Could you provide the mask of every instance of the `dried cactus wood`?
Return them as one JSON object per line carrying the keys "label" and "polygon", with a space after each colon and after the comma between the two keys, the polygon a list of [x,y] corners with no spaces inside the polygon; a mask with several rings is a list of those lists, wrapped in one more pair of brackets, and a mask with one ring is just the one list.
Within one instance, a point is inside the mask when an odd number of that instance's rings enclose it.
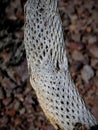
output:
{"label": "dried cactus wood", "polygon": [[77,128],[77,124],[81,124],[78,126],[85,128],[90,129],[90,127],[96,125],[97,123],[94,117],[93,116],[86,107],[84,102],[81,97],[71,78],[68,68],[68,64],[66,54],[64,41],[62,28],[62,24],[60,16],[58,12],[57,5],[57,0],[28,0],[25,6],[25,14],[26,18],[25,25],[24,40],[27,58],[28,66],[30,74],[30,81],[33,88],[34,88],[41,106],[44,112],[56,129],[63,130],[71,130],[75,129],[76,126]]}

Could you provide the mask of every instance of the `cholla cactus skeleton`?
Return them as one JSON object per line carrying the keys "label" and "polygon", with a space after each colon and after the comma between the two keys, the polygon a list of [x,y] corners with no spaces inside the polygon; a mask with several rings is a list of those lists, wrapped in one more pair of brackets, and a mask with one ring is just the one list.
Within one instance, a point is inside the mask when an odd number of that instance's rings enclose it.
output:
{"label": "cholla cactus skeleton", "polygon": [[33,88],[34,88],[41,106],[46,115],[51,122],[55,127],[56,129],[58,128],[61,130],[73,130],[75,126],[78,122],[87,127],[89,130],[91,126],[96,125],[97,122],[93,116],[86,107],[84,102],[81,97],[71,78],[68,68],[68,64],[66,55],[64,39],[63,37],[62,24],[60,16],[58,12],[57,5],[57,0],[28,0],[25,6],[26,18],[25,26],[24,39],[25,46],[26,50],[28,66],[30,73],[30,80]]}

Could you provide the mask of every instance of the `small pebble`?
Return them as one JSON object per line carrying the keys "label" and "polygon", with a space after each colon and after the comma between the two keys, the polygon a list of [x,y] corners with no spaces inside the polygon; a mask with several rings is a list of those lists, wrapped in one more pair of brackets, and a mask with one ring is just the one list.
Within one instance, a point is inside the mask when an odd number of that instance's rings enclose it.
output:
{"label": "small pebble", "polygon": [[98,58],[98,45],[93,44],[89,46],[88,45],[88,50],[91,54],[93,56],[96,58]]}
{"label": "small pebble", "polygon": [[97,37],[95,36],[90,36],[88,40],[88,43],[93,44],[97,41]]}
{"label": "small pebble", "polygon": [[78,51],[74,51],[72,54],[72,58],[77,61],[83,61],[84,59],[83,55],[81,55],[83,54]]}
{"label": "small pebble", "polygon": [[94,76],[94,72],[91,66],[87,65],[85,65],[82,70],[81,73],[82,79],[87,83],[89,83],[89,80]]}

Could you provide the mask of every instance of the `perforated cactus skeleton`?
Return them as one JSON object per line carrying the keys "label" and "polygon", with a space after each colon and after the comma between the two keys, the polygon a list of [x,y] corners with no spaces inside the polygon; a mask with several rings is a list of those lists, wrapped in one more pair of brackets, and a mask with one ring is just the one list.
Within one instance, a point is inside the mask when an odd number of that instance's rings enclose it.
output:
{"label": "perforated cactus skeleton", "polygon": [[49,119],[56,129],[65,130],[73,130],[76,124],[79,123],[83,125],[88,129],[97,123],[94,117],[93,116],[86,107],[84,102],[81,97],[71,78],[68,68],[68,64],[66,54],[65,45],[63,36],[62,25],[61,19],[57,8],[57,0],[28,0],[25,6],[25,15],[26,19],[25,23],[24,40],[26,51],[28,66],[30,74],[30,78],[31,84],[34,89],[36,93],[41,106],[48,119]]}

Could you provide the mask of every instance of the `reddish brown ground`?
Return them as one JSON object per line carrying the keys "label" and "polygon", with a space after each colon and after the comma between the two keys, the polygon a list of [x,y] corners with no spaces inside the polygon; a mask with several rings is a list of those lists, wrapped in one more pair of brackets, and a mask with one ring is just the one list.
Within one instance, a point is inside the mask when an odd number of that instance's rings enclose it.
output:
{"label": "reddish brown ground", "polygon": [[[54,130],[54,129],[46,118],[42,111],[36,98],[35,93],[30,84],[29,79],[26,60],[25,56],[25,52],[23,42],[23,28],[24,23],[23,6],[26,0],[1,0],[0,3],[0,130]],[[69,2],[69,0],[65,0],[65,2],[59,0],[59,7],[63,23],[63,28],[65,33],[63,37],[66,37],[66,44],[69,61],[70,69],[73,78],[80,92],[83,96],[86,102],[98,121],[98,0],[73,0]]]}

